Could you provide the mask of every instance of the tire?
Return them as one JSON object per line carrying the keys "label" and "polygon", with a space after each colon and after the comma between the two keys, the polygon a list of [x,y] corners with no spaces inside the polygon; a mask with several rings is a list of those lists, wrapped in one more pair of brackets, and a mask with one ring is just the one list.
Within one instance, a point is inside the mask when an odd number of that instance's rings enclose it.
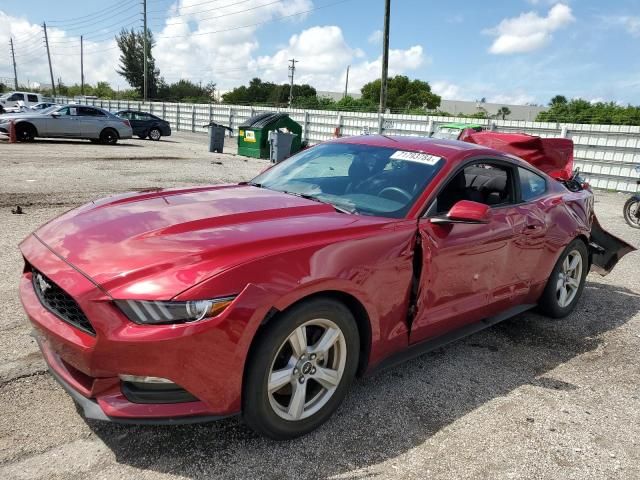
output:
{"label": "tire", "polygon": [[640,228],[640,218],[636,217],[635,213],[640,207],[640,201],[634,197],[630,197],[625,203],[623,208],[623,212],[624,218],[627,224],[633,228]]}
{"label": "tire", "polygon": [[95,144],[100,142],[99,141],[98,139],[97,139],[89,139],[90,142]]}
{"label": "tire", "polygon": [[147,134],[141,134],[143,135],[138,135],[139,140],[140,139],[144,139],[147,138]]}
{"label": "tire", "polygon": [[154,127],[155,128],[150,129],[149,133],[148,135],[150,139],[155,141],[159,141],[161,137],[161,133],[159,129]]}
{"label": "tire", "polygon": [[18,123],[15,127],[17,140],[21,142],[30,142],[34,140],[36,135],[36,130],[34,126],[28,123]]}
{"label": "tire", "polygon": [[114,129],[110,128],[105,128],[100,134],[100,143],[105,144],[113,145],[117,143],[118,139],[118,133]]}
{"label": "tire", "polygon": [[[330,299],[319,298],[307,301],[294,306],[271,320],[259,337],[248,360],[243,387],[243,416],[248,425],[259,433],[276,440],[292,439],[310,432],[317,428],[329,418],[342,402],[356,372],[359,354],[359,334],[355,320],[348,308],[341,303]],[[307,338],[304,347],[301,339],[302,331]],[[321,339],[331,345],[326,350],[322,344]],[[273,387],[269,388],[269,379],[273,380]],[[281,375],[272,375],[272,371],[281,372]]]}
{"label": "tire", "polygon": [[575,239],[568,245],[560,256],[550,276],[547,284],[538,304],[539,310],[544,314],[553,318],[562,318],[570,314],[578,302],[584,288],[585,280],[589,267],[589,261],[587,247],[581,239]]}

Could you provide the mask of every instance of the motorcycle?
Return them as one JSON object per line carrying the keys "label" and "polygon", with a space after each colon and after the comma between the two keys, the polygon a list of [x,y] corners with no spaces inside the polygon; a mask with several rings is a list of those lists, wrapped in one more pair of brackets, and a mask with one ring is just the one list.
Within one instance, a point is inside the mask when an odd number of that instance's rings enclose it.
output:
{"label": "motorcycle", "polygon": [[[623,209],[623,213],[626,223],[630,226],[634,228],[640,228],[640,194],[635,194],[625,202]],[[640,173],[640,165],[635,167],[636,172]],[[640,186],[640,179],[635,182]]]}

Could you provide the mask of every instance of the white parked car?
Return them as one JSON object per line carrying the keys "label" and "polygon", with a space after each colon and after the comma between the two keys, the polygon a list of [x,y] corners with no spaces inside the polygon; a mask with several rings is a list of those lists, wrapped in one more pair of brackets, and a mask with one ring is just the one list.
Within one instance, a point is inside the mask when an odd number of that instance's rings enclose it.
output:
{"label": "white parked car", "polygon": [[62,105],[39,111],[32,111],[23,113],[7,114],[0,116],[0,132],[8,133],[10,120],[15,121],[16,135],[19,141],[30,141],[38,137],[88,139],[94,142],[109,144],[115,144],[120,139],[128,139],[132,137],[132,129],[128,120],[120,118],[102,109],[96,107],[83,105]]}
{"label": "white parked car", "polygon": [[[2,106],[3,110],[8,112],[19,106],[23,106],[28,108],[39,103],[43,102],[43,96],[40,94],[28,92],[24,92],[12,91],[4,94],[0,96],[0,106]],[[18,103],[22,101],[22,104]]]}

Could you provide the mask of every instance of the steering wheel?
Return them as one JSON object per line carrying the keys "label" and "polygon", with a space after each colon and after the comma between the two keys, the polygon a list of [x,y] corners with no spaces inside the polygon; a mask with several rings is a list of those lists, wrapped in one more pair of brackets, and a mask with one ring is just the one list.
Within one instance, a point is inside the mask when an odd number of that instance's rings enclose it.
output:
{"label": "steering wheel", "polygon": [[[405,203],[411,200],[412,196],[406,191],[398,187],[390,186],[391,187],[386,187],[381,190],[378,194],[378,196],[388,198],[388,199],[397,201],[398,196],[403,197],[400,203]],[[385,193],[389,193],[394,194],[390,196],[388,195],[385,197]],[[397,198],[392,198],[395,196]]]}

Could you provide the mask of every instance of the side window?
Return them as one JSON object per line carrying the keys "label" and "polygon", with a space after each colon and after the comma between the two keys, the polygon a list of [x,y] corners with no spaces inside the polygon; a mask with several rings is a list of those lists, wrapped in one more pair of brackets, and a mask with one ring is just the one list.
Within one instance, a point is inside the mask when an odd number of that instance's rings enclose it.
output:
{"label": "side window", "polygon": [[546,182],[544,178],[529,170],[523,168],[519,168],[520,186],[522,201],[528,201],[534,199],[542,195],[546,192]]}
{"label": "side window", "polygon": [[451,178],[436,198],[435,203],[430,206],[428,215],[439,215],[447,213],[456,202],[463,200],[467,200],[485,204],[492,207],[502,206],[514,203],[515,199],[513,184],[513,171],[510,167],[491,163],[476,163],[465,167]]}
{"label": "side window", "polygon": [[58,110],[57,109],[57,113],[62,116],[67,116],[71,114],[70,110],[72,110],[68,107],[65,107]]}
{"label": "side window", "polygon": [[28,101],[33,103],[37,103],[38,102],[38,98],[37,95],[28,95]]}
{"label": "side window", "polygon": [[20,93],[15,93],[9,97],[8,100],[9,101],[19,101],[24,100],[24,95]]}
{"label": "side window", "polygon": [[118,115],[117,116],[124,119],[131,119],[130,113],[128,112],[120,112],[116,114]]}

